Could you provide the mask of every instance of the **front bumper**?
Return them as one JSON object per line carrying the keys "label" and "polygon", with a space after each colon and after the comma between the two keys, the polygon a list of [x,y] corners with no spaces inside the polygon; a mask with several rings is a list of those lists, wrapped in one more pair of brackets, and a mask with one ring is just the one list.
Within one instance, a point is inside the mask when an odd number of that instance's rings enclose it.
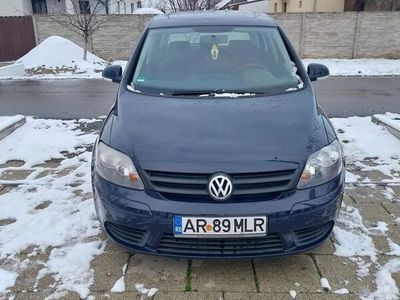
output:
{"label": "front bumper", "polygon": [[[335,219],[340,208],[344,189],[344,171],[342,174],[327,184],[305,190],[293,190],[282,193],[277,199],[263,201],[259,199],[238,203],[205,203],[174,201],[163,198],[159,193],[151,191],[136,191],[117,186],[106,181],[94,173],[93,184],[96,212],[109,237],[114,241],[122,246],[135,251],[161,255],[194,258],[250,258],[291,254],[304,252],[317,246],[328,238],[333,228]],[[268,233],[266,237],[248,238],[212,239],[174,238],[172,220],[174,215],[212,216],[250,216],[264,214],[268,216]]]}

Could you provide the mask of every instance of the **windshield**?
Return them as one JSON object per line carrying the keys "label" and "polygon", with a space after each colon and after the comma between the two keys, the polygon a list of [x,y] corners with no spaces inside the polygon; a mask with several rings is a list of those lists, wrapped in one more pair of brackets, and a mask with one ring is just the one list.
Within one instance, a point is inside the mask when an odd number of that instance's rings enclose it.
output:
{"label": "windshield", "polygon": [[150,29],[143,45],[131,83],[133,90],[144,93],[166,95],[196,95],[200,96],[215,95],[224,95],[228,93],[248,95],[257,94],[273,94],[296,90],[304,86],[291,59],[278,29],[274,27],[224,26],[200,26],[198,27],[183,27]]}

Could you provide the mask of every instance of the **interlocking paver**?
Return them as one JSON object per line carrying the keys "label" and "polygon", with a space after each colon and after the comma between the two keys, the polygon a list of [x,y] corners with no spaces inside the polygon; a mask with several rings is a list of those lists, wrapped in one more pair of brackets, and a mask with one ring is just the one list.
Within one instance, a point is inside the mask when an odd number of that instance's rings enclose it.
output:
{"label": "interlocking paver", "polygon": [[24,161],[20,160],[10,160],[5,163],[1,164],[0,163],[0,168],[7,168],[9,167],[14,168],[23,166],[25,163]]}
{"label": "interlocking paver", "polygon": [[[224,294],[224,300],[283,300],[281,299],[288,300],[293,299],[289,293],[262,293],[264,292],[258,293],[236,293],[228,292]],[[343,299],[347,300],[354,299],[359,299],[359,297],[353,294],[341,295],[329,293],[296,293],[296,300],[328,300]]]}
{"label": "interlocking paver", "polygon": [[330,239],[325,240],[322,244],[315,248],[309,251],[308,253],[315,254],[320,254],[331,255],[333,254],[335,250],[334,243],[332,239],[332,237],[328,238]]}
{"label": "interlocking paver", "polygon": [[[385,201],[382,205],[392,216],[395,219],[400,218],[400,201],[388,202],[390,201]],[[398,224],[400,223],[398,222],[397,222]]]}
{"label": "interlocking paver", "polygon": [[126,290],[131,291],[135,291],[135,284],[139,283],[143,284],[147,288],[157,288],[161,291],[185,291],[188,261],[184,259],[178,259],[146,255],[136,254],[131,257],[127,273],[125,279]]}
{"label": "interlocking paver", "polygon": [[[45,290],[44,291],[32,292],[22,292],[18,293],[16,299],[14,300],[42,300],[51,295],[53,291],[49,291]],[[77,293],[68,292],[61,298],[64,300],[79,300],[81,299]]]}
{"label": "interlocking paver", "polygon": [[361,215],[363,218],[363,223],[367,226],[375,226],[378,222],[382,221],[388,224],[388,225],[392,225],[395,224],[395,220],[381,204],[377,203],[358,203],[354,205],[353,206],[359,210]]}
{"label": "interlocking paver", "polygon": [[158,300],[221,300],[223,299],[222,294],[221,292],[160,292],[155,295],[155,299]]}
{"label": "interlocking paver", "polygon": [[357,186],[347,189],[346,188],[346,193],[357,203],[380,203],[384,201],[385,200],[382,196],[383,194],[384,188],[380,186],[368,187],[370,186]]}
{"label": "interlocking paver", "polygon": [[105,253],[101,255],[94,258],[91,263],[91,266],[94,271],[94,283],[91,287],[91,291],[102,292],[109,292],[112,288],[117,280],[123,275],[122,268],[123,270],[124,265],[128,263],[130,255],[126,253]]}
{"label": "interlocking paver", "polygon": [[[374,278],[370,275],[363,277],[357,276],[357,264],[349,259],[335,256],[325,255],[315,255],[315,259],[318,267],[321,272],[323,277],[327,278],[333,290],[345,288],[350,292],[355,293],[361,293],[363,294],[367,291],[374,291],[376,288],[374,282]],[[370,266],[370,274],[374,273],[374,266]],[[366,256],[364,259],[367,264],[370,262]]]}
{"label": "interlocking paver", "polygon": [[194,260],[192,264],[192,290],[197,291],[256,291],[256,287],[254,279],[252,264],[250,260],[245,260],[241,261],[237,260],[230,261],[228,260],[217,261],[209,260]]}
{"label": "interlocking paver", "polygon": [[0,173],[0,180],[7,180],[12,181],[23,180],[27,178],[33,171],[34,170],[30,170],[12,169],[7,169]]}
{"label": "interlocking paver", "polygon": [[[320,288],[320,278],[316,267],[311,256],[309,255],[295,255],[293,256],[272,258],[270,259],[256,260],[255,263],[256,272],[261,292],[288,292],[291,290],[315,292]],[[295,286],[297,282],[300,286]]]}
{"label": "interlocking paver", "polygon": [[269,293],[243,292],[228,292],[224,293],[224,300],[267,300],[265,299],[272,300],[292,299],[288,293]]}
{"label": "interlocking paver", "polygon": [[92,294],[95,298],[95,299],[110,300],[110,299],[115,300],[143,300],[147,298],[143,296],[143,295],[137,292],[133,292],[113,293],[109,292],[101,293],[96,293],[96,292]]}

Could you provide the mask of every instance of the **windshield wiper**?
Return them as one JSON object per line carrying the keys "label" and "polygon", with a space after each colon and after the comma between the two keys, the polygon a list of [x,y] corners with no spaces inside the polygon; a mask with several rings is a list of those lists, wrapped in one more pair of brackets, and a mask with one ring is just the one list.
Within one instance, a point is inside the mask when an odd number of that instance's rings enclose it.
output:
{"label": "windshield wiper", "polygon": [[171,93],[172,96],[191,96],[206,95],[222,93],[225,91],[223,90],[192,90],[194,91],[188,90],[184,90],[180,91],[176,91]]}
{"label": "windshield wiper", "polygon": [[173,96],[198,96],[200,95],[213,96],[221,94],[225,94],[250,95],[255,95],[266,94],[264,93],[249,91],[225,90],[221,89],[219,90],[201,90],[195,91],[197,90],[189,91],[177,91],[170,94]]}

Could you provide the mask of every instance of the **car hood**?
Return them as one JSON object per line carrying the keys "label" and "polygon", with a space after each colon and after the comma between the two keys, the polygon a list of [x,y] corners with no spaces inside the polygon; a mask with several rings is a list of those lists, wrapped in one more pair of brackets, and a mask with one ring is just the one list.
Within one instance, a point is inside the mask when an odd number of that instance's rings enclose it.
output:
{"label": "car hood", "polygon": [[324,124],[313,96],[312,88],[282,95],[265,97],[213,98],[196,97],[192,98],[147,96],[127,91],[120,93],[112,126],[109,142],[111,146],[129,155],[138,167],[147,170],[179,172],[241,172],[256,172],[283,169],[294,166],[303,167],[309,155],[327,144],[327,138]]}

